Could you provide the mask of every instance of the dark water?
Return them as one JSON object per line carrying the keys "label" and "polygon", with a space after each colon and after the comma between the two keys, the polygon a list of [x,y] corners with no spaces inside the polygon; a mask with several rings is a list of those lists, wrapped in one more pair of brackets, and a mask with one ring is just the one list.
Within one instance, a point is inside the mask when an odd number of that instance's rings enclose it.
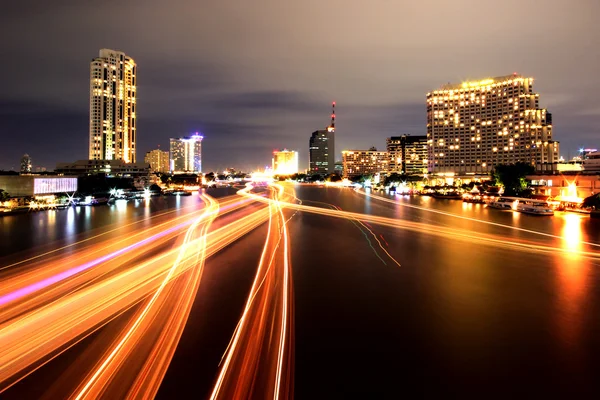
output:
{"label": "dark water", "polygon": [[[354,221],[338,219],[300,212],[290,222],[295,297],[296,399],[338,398],[463,397],[598,397],[600,387],[596,382],[600,365],[600,266],[571,252],[526,251],[499,244],[489,245],[416,231],[371,225],[372,233]],[[210,393],[219,362],[243,308],[264,239],[265,230],[260,228],[207,261],[206,271],[188,324],[158,397],[167,399],[193,393],[203,399]],[[600,222],[578,214],[558,214],[548,218],[498,211],[458,201],[394,197],[406,204],[548,234],[544,236],[370,199],[346,189],[297,186],[297,195],[308,205],[334,204],[345,210],[414,221],[432,226],[462,228],[481,235],[494,235],[506,242],[535,242],[567,250],[599,250],[582,242],[600,243]],[[179,198],[152,198],[152,205],[130,203],[124,206],[38,213],[0,219],[0,251],[12,259],[32,251],[53,246],[136,219],[179,207],[200,207],[200,201],[194,196]],[[396,265],[376,243],[373,234],[401,265]]]}

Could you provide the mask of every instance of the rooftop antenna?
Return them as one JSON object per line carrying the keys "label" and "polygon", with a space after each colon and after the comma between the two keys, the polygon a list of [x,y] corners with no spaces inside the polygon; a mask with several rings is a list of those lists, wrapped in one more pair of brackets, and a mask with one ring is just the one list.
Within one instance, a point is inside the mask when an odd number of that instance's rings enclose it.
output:
{"label": "rooftop antenna", "polygon": [[334,101],[333,100],[332,104],[331,123],[329,127],[328,126],[328,131],[333,132],[335,131],[335,108],[336,102]]}

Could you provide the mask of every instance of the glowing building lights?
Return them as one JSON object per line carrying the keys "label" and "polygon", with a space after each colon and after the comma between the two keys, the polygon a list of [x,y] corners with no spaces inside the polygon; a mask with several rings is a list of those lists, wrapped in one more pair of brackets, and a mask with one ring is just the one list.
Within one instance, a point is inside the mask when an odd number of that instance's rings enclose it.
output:
{"label": "glowing building lights", "polygon": [[170,163],[170,171],[173,173],[199,173],[202,171],[201,166],[201,144],[204,137],[196,133],[188,137],[174,138],[170,138],[170,153],[169,157]]}
{"label": "glowing building lights", "polygon": [[136,83],[136,65],[133,59],[122,52],[106,49],[101,49],[98,57],[93,59],[90,65],[90,115],[89,138],[89,160],[122,160],[129,164],[136,162]]}
{"label": "glowing building lights", "polygon": [[390,161],[390,154],[386,151],[377,151],[375,147],[368,150],[352,150],[342,151],[343,175],[346,178],[359,175],[374,175],[381,172],[385,172],[389,171]]}
{"label": "glowing building lights", "polygon": [[290,175],[298,173],[298,152],[285,149],[281,150],[277,150],[273,152],[273,156],[272,163],[273,173],[279,175]]}
{"label": "glowing building lights", "polygon": [[[533,92],[533,80],[517,75],[506,76],[445,85],[427,95],[426,101],[427,107],[428,171],[436,174],[449,172],[464,173],[487,173],[496,165],[522,161],[536,166],[540,164],[558,162],[558,142],[552,141],[552,114],[539,107],[539,95]],[[523,133],[540,145],[530,146],[522,141],[514,142]],[[451,147],[445,144],[456,138],[463,139],[463,145]]]}

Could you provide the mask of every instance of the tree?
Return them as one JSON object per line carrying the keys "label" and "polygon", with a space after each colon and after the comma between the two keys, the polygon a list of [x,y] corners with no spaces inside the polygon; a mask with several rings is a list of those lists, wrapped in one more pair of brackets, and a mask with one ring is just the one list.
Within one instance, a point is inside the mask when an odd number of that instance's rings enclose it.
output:
{"label": "tree", "polygon": [[519,196],[527,187],[526,175],[534,173],[534,169],[532,165],[522,162],[518,162],[514,164],[504,164],[496,165],[491,173],[493,178],[497,184],[504,186],[504,195],[509,196]]}
{"label": "tree", "polygon": [[328,182],[337,182],[342,181],[342,178],[338,175],[334,173],[332,173],[327,176],[325,180]]}
{"label": "tree", "polygon": [[7,201],[9,198],[10,197],[8,193],[2,189],[0,189],[0,201]]}
{"label": "tree", "polygon": [[600,193],[598,194],[594,194],[584,199],[581,206],[583,208],[590,208],[595,210],[599,210],[600,208]]}
{"label": "tree", "polygon": [[156,192],[160,193],[161,192],[161,188],[157,184],[153,184],[149,186],[149,191],[152,192]]}
{"label": "tree", "polygon": [[406,180],[406,175],[399,174],[394,172],[386,176],[383,183],[387,186],[393,183],[399,183]]}

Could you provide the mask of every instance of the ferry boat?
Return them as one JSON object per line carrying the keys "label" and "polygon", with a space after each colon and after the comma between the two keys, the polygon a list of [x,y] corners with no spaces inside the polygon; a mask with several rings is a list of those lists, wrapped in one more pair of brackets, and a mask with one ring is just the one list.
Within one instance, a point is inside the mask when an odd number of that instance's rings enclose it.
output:
{"label": "ferry boat", "polygon": [[541,200],[523,198],[513,197],[499,197],[499,198],[489,203],[487,207],[505,210],[511,210],[533,215],[539,215],[550,216],[554,215],[554,211],[547,201]]}
{"label": "ferry boat", "polygon": [[491,208],[506,210],[514,210],[516,209],[515,200],[518,198],[510,197],[503,197],[501,196],[487,204],[490,209]]}

